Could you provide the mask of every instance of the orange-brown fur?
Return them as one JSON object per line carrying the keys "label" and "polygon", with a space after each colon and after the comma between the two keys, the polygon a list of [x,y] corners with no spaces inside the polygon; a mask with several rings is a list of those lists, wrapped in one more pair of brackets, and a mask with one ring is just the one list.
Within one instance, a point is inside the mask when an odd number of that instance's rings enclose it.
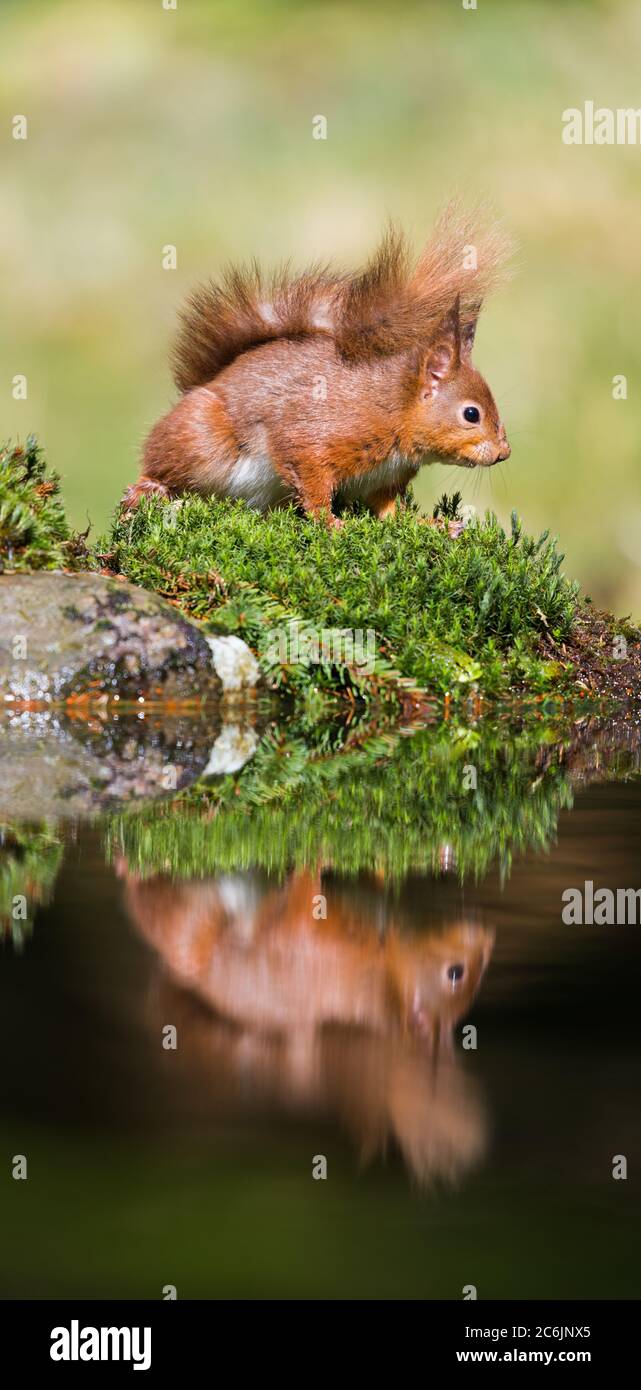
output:
{"label": "orange-brown fur", "polygon": [[[176,381],[184,396],[153,429],[145,445],[141,478],[125,495],[128,507],[148,490],[241,496],[261,510],[293,500],[315,518],[324,510],[331,521],[334,497],[362,497],[376,514],[385,515],[423,463],[439,459],[471,466],[487,466],[510,453],[491,391],[470,360],[481,297],[497,278],[506,248],[496,230],[475,239],[470,226],[450,209],[415,265],[401,236],[390,231],[365,271],[352,277],[317,268],[297,277],[283,270],[266,282],[255,265],[246,271],[230,270],[219,287],[210,283],[193,293],[184,312],[174,355]],[[466,404],[478,409],[480,421],[471,423],[461,416]],[[470,246],[475,246],[477,269],[465,268]]]}

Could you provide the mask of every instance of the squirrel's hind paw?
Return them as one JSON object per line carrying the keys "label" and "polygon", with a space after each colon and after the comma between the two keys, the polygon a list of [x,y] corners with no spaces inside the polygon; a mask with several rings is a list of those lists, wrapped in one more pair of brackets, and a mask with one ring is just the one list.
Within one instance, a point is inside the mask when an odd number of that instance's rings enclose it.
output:
{"label": "squirrel's hind paw", "polygon": [[134,510],[141,498],[145,496],[156,495],[165,498],[169,498],[171,494],[168,488],[163,484],[146,477],[142,476],[137,482],[126,489],[120,504],[121,514]]}

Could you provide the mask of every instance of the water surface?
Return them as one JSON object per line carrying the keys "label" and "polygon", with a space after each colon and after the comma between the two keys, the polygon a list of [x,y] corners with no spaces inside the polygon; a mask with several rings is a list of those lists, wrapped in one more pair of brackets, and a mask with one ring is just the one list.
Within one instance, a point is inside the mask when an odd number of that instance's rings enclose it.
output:
{"label": "water surface", "polygon": [[[2,1184],[3,1297],[159,1297],[172,1284],[180,1297],[461,1298],[464,1285],[476,1285],[479,1298],[638,1298],[639,1055],[636,999],[641,933],[639,925],[571,926],[562,921],[562,894],[568,887],[640,887],[641,788],[636,724],[629,720],[556,729],[424,730],[342,755],[350,774],[333,784],[335,759],[322,749],[323,786],[304,782],[284,807],[254,793],[277,757],[300,756],[300,730],[267,730],[260,748],[203,803],[197,794],[38,825],[4,823],[5,942],[0,964],[3,1154],[28,1156],[28,1180]],[[17,925],[6,908],[22,890],[29,901],[29,920]],[[614,1155],[627,1157],[628,1180],[612,1179]],[[477,788],[463,789],[463,767],[477,769]]]}

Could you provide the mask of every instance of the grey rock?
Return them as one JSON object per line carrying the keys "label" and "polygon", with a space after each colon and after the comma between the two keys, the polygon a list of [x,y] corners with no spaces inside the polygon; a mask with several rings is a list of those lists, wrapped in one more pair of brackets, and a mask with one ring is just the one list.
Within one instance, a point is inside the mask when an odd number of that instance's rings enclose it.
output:
{"label": "grey rock", "polygon": [[198,628],[164,600],[129,583],[96,574],[70,575],[60,572],[9,575],[0,578],[0,699],[56,702],[87,691],[130,698],[203,698],[221,695],[223,685],[212,658],[211,646]]}

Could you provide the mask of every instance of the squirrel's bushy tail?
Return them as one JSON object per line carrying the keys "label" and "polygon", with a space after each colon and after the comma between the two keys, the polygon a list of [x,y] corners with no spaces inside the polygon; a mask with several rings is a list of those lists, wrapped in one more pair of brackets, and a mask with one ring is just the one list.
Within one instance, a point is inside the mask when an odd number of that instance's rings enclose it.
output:
{"label": "squirrel's bushy tail", "polygon": [[228,267],[219,285],[212,281],[196,288],[189,296],[180,316],[180,324],[172,355],[174,380],[182,393],[209,381],[229,363],[248,349],[279,338],[290,338],[331,331],[335,311],[334,304],[342,282],[337,273],[315,265],[301,275],[292,275],[286,266],[267,279],[255,261],[248,267]]}
{"label": "squirrel's bushy tail", "polygon": [[318,265],[295,277],[285,267],[267,281],[256,264],[246,269],[229,268],[219,286],[211,282],[196,289],[186,301],[173,354],[174,379],[182,392],[211,380],[223,367],[249,348],[279,338],[297,338],[321,333],[333,337],[340,355],[353,361],[391,355],[428,343],[443,317],[459,297],[461,322],[477,317],[480,302],[504,277],[512,246],[504,231],[483,209],[465,213],[455,201],[445,209],[419,259],[413,258],[403,234],[391,226],[363,271],[346,276]]}
{"label": "squirrel's bushy tail", "polygon": [[459,297],[461,325],[477,317],[481,301],[505,278],[512,247],[509,239],[500,224],[490,218],[485,208],[465,212],[456,201],[445,207],[425,248],[415,261],[402,234],[391,227],[363,272],[350,278],[341,294],[340,311],[335,331],[336,344],[344,357],[355,360],[401,352],[429,342],[439,323]]}

